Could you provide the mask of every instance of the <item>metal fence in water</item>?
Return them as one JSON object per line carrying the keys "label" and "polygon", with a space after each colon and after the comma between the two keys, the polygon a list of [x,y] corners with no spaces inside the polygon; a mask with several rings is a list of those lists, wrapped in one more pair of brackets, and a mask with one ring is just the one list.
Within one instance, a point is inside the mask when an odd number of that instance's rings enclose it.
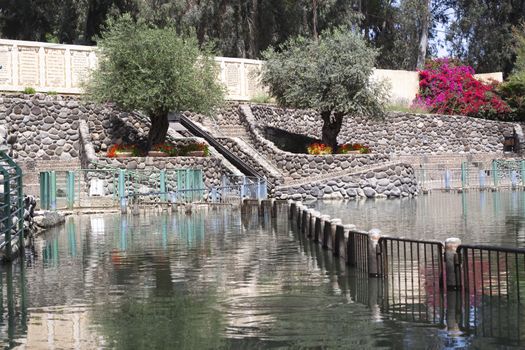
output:
{"label": "metal fence in water", "polygon": [[10,260],[12,257],[13,243],[17,242],[19,248],[23,249],[24,243],[24,200],[22,184],[22,172],[19,166],[4,152],[0,150],[0,247],[4,252],[3,259]]}
{"label": "metal fence in water", "polygon": [[466,312],[460,326],[486,336],[495,337],[504,337],[521,342],[525,341],[525,334],[521,328],[525,321],[525,270],[525,249],[515,248],[493,247],[478,245],[464,245],[458,246],[458,257],[456,265],[456,272],[457,285],[461,292],[465,309],[473,310],[472,314]]}
{"label": "metal fence in water", "polygon": [[[299,203],[289,202],[289,216],[300,236],[311,239],[317,245],[332,251],[331,255],[341,257],[351,268],[351,276],[367,276],[367,287],[359,287],[366,293],[360,296],[372,305],[379,304],[380,309],[390,317],[399,320],[437,324],[453,331],[497,338],[499,342],[522,346],[525,341],[525,332],[521,329],[525,321],[525,249],[463,244],[456,237],[444,241],[408,239],[384,236],[374,229],[367,233],[343,226],[338,219],[333,219]],[[330,239],[335,239],[335,244],[323,244]],[[319,237],[320,233],[331,237]],[[310,227],[315,222],[315,228]]]}
{"label": "metal fence in water", "polygon": [[113,206],[130,202],[152,202],[189,203],[205,201],[226,203],[239,202],[242,198],[255,199],[264,199],[267,195],[267,188],[266,179],[240,176],[223,176],[222,185],[210,187],[205,185],[203,171],[199,169],[175,169],[156,171],[113,169],[82,169],[76,171],[58,172],[52,171],[40,173],[40,208],[54,210],[58,208],[67,208],[96,206],[103,207]]}
{"label": "metal fence in water", "polygon": [[454,167],[446,166],[423,166],[419,168],[415,168],[415,175],[419,185],[425,189],[469,189],[473,188],[477,189],[498,188],[515,188],[519,186],[525,186],[525,161],[521,160],[495,160],[488,164],[469,162],[463,162],[459,165]]}
{"label": "metal fence in water", "polygon": [[382,306],[387,312],[395,314],[401,319],[420,320],[438,322],[443,319],[439,311],[443,306],[443,300],[442,296],[445,288],[444,272],[444,247],[441,242],[389,237],[380,237],[378,244],[377,256],[378,260],[378,273],[385,281],[383,290],[384,296]]}

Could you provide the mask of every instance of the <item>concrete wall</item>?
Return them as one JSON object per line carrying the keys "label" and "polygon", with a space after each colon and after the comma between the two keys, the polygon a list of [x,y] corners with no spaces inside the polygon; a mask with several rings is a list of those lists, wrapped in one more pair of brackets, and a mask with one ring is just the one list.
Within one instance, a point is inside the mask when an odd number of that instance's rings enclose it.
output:
{"label": "concrete wall", "polygon": [[[26,87],[32,87],[41,92],[55,91],[59,93],[77,94],[81,93],[80,83],[97,64],[96,47],[46,43],[0,39],[0,91],[21,91]],[[226,97],[230,100],[248,100],[265,92],[259,81],[258,73],[265,61],[222,57],[216,57],[216,61],[220,68],[219,80],[224,84],[227,92]],[[414,99],[418,89],[418,73],[413,71],[376,69],[372,78],[389,80],[392,87],[391,94],[392,102],[397,103],[408,104]],[[484,79],[491,78],[502,82],[502,73],[490,73],[478,75]]]}

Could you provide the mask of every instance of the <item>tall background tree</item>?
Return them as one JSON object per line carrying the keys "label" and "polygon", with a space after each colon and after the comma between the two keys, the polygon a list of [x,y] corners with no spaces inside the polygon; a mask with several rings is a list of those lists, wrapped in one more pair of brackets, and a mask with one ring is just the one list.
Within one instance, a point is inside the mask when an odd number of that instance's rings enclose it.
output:
{"label": "tall background tree", "polygon": [[216,82],[217,68],[209,50],[199,48],[195,37],[187,35],[179,36],[174,28],[168,27],[161,29],[149,26],[141,22],[136,22],[127,14],[110,24],[108,30],[102,33],[102,37],[97,43],[101,53],[98,68],[93,72],[86,86],[87,96],[97,102],[113,102],[125,110],[138,110],[144,112],[152,120],[148,136],[147,151],[153,145],[164,142],[169,125],[167,117],[169,112],[174,111],[192,110],[205,113],[222,102],[223,94],[222,87]]}
{"label": "tall background tree", "polygon": [[504,71],[507,76],[512,70],[516,56],[512,30],[525,19],[525,0],[0,0],[0,33],[3,38],[86,44],[94,44],[106,21],[126,13],[136,20],[142,20],[161,28],[167,26],[175,28],[179,34],[194,30],[200,45],[214,44],[218,54],[231,57],[260,58],[263,51],[271,46],[277,46],[298,35],[313,37],[324,30],[346,25],[360,32],[370,44],[381,52],[377,62],[379,68],[412,70],[422,66],[425,59],[436,56],[440,45],[445,44],[449,55],[459,58],[471,65],[479,72]]}

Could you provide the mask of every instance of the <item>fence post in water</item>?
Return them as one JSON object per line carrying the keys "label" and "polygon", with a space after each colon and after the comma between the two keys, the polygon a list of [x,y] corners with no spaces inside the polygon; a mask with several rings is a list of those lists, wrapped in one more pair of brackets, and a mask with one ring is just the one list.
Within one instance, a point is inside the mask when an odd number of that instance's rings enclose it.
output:
{"label": "fence post in water", "polygon": [[462,162],[461,165],[461,177],[462,189],[465,189],[467,186],[467,169],[466,162]]}
{"label": "fence post in water", "polygon": [[125,182],[126,171],[123,169],[119,169],[118,186],[119,197],[120,203],[121,213],[124,214],[127,212],[127,205],[125,195],[126,195],[125,186]]}
{"label": "fence post in water", "polygon": [[56,194],[57,196],[56,179],[56,173],[55,171],[51,171],[49,177],[49,183],[50,181],[49,189],[50,203],[49,201],[50,209],[50,210],[54,211],[57,209]]}
{"label": "fence post in water", "polygon": [[294,216],[296,211],[296,203],[297,202],[291,201],[289,205],[289,219],[293,221],[294,220]]}
{"label": "fence post in water", "polygon": [[319,213],[315,210],[311,209],[310,212],[310,217],[309,230],[306,235],[307,235],[307,237],[313,238],[315,235],[316,218],[318,217]]}
{"label": "fence post in water", "polygon": [[43,210],[48,210],[49,208],[49,172],[40,172],[40,208]]}
{"label": "fence post in water", "polygon": [[378,261],[378,250],[379,248],[378,243],[381,236],[381,231],[378,229],[371,229],[368,233],[368,267],[369,277],[375,277],[373,278],[381,277],[381,274],[379,270]]}
{"label": "fence post in water", "polygon": [[493,183],[494,187],[497,187],[498,185],[498,176],[497,165],[496,161],[493,160],[492,165],[492,169]]}
{"label": "fence post in water", "polygon": [[461,240],[458,238],[448,238],[445,242],[445,262],[446,284],[447,290],[458,290],[461,285],[461,280],[460,271],[457,267],[459,266],[459,261],[457,252],[457,248],[461,245]]}
{"label": "fence post in water", "polygon": [[314,241],[323,244],[324,228],[326,224],[330,220],[330,216],[328,215],[322,215],[317,219],[315,227]]}
{"label": "fence post in water", "polygon": [[296,222],[297,227],[300,228],[301,224],[301,214],[303,209],[303,205],[302,202],[298,201],[297,204],[296,208],[296,212],[295,216]]}
{"label": "fence post in water", "polygon": [[520,165],[521,183],[522,187],[525,187],[525,161],[523,160],[520,161]]}
{"label": "fence post in water", "polygon": [[74,205],[75,197],[75,175],[74,171],[68,171],[66,175],[66,189],[67,203],[68,209],[73,209]]}
{"label": "fence post in water", "polygon": [[480,189],[483,189],[485,187],[486,181],[486,175],[484,170],[479,170],[479,181]]}
{"label": "fence post in water", "polygon": [[331,222],[330,229],[328,233],[328,236],[326,240],[326,247],[331,250],[333,251],[335,250],[336,240],[336,233],[337,227],[338,225],[342,225],[342,220],[340,219],[332,219]]}
{"label": "fence post in water", "polygon": [[166,202],[167,201],[166,190],[166,171],[164,170],[160,170],[160,190],[161,194],[160,195],[160,199],[162,202]]}

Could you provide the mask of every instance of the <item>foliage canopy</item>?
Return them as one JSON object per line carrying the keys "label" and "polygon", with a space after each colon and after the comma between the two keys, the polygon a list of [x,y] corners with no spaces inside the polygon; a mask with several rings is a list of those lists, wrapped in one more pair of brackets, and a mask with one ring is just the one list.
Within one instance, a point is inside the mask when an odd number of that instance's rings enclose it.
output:
{"label": "foliage canopy", "polygon": [[150,117],[152,124],[149,136],[149,145],[163,142],[168,128],[167,114],[172,111],[190,110],[205,113],[221,103],[223,98],[223,91],[216,79],[219,70],[208,48],[200,49],[195,36],[179,36],[175,29],[169,27],[162,29],[150,27],[143,23],[133,21],[130,16],[125,15],[119,19],[110,22],[107,30],[97,42],[101,54],[98,68],[94,71],[86,85],[87,97],[98,102],[113,102],[125,110],[140,110]]}
{"label": "foliage canopy", "polygon": [[340,130],[343,116],[349,114],[368,116],[382,116],[387,98],[387,90],[385,84],[371,79],[378,50],[369,47],[363,37],[347,28],[342,27],[333,30],[322,32],[318,41],[300,36],[290,40],[276,50],[271,48],[263,54],[266,63],[263,68],[262,82],[269,87],[271,93],[281,105],[297,108],[304,108],[317,110],[323,118],[323,142],[337,150],[337,136]]}

